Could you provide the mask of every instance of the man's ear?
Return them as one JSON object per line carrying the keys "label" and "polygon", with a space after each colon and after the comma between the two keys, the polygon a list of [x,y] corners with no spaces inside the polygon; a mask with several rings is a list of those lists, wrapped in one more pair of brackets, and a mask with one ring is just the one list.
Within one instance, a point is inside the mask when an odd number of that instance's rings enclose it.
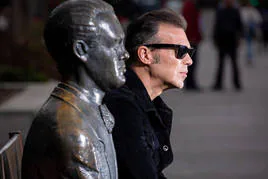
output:
{"label": "man's ear", "polygon": [[89,48],[87,44],[82,40],[76,40],[73,44],[73,49],[74,53],[78,58],[82,60],[82,62],[86,62],[88,59],[88,52]]}
{"label": "man's ear", "polygon": [[152,63],[153,61],[153,56],[150,49],[148,47],[144,46],[139,46],[137,50],[137,54],[139,59],[143,64],[147,64],[148,65]]}

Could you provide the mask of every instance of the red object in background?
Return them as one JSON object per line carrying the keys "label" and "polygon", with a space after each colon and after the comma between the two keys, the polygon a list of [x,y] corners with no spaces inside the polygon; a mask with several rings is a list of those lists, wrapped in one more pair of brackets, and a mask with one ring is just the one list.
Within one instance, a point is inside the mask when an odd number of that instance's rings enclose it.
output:
{"label": "red object in background", "polygon": [[186,31],[187,36],[190,42],[197,44],[202,40],[202,38],[199,25],[200,21],[199,23],[200,14],[198,9],[192,0],[186,0],[183,5],[182,10],[182,14],[185,18],[187,22],[188,25]]}

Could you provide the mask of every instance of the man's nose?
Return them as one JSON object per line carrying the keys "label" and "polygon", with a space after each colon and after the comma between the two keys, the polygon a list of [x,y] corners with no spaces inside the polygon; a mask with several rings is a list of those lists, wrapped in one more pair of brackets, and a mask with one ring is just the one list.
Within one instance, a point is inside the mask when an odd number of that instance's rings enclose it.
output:
{"label": "man's nose", "polygon": [[189,54],[187,54],[183,60],[185,65],[190,66],[193,64],[193,61]]}

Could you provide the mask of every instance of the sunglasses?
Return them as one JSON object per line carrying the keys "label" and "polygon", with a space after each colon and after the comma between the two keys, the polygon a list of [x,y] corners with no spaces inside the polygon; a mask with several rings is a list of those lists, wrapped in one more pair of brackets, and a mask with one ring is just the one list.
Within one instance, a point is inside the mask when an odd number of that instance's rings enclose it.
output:
{"label": "sunglasses", "polygon": [[195,49],[193,48],[188,48],[187,46],[175,44],[144,44],[144,46],[158,49],[175,49],[176,57],[176,58],[181,59],[182,59],[186,56],[187,52],[191,58],[192,57],[195,51]]}

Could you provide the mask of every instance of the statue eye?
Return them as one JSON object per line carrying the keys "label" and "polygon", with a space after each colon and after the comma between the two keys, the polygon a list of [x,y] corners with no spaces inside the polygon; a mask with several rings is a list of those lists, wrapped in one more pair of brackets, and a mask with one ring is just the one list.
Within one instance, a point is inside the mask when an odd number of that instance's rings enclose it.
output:
{"label": "statue eye", "polygon": [[121,38],[117,38],[116,40],[115,38],[115,43],[120,44],[124,43],[123,42],[123,39]]}

